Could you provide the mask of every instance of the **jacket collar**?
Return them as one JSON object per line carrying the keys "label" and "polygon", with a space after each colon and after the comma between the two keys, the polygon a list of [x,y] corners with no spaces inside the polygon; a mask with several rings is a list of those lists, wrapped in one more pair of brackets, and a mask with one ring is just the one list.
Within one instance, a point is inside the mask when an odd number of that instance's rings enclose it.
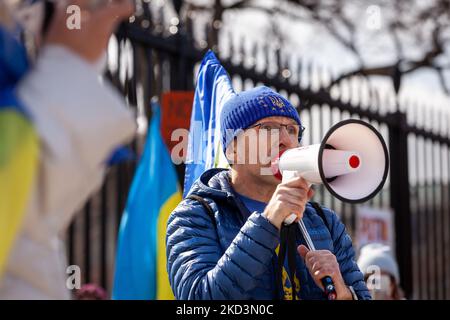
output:
{"label": "jacket collar", "polygon": [[244,217],[248,217],[250,213],[240,199],[230,183],[229,169],[216,168],[205,171],[193,185],[190,190],[187,196],[194,194],[204,198],[209,198],[213,200],[217,203],[224,202],[236,206],[241,216],[242,221],[244,221]]}
{"label": "jacket collar", "polygon": [[188,195],[193,194],[199,195],[199,196],[212,198],[216,200],[220,199],[224,199],[235,196],[235,193],[230,183],[229,176],[229,169],[214,168],[206,171],[195,181],[188,194]]}

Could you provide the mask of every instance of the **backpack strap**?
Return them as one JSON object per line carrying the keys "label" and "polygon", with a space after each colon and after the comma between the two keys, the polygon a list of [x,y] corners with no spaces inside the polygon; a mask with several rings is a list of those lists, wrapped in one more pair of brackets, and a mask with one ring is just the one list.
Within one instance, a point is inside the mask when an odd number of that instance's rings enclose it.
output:
{"label": "backpack strap", "polygon": [[[292,295],[292,299],[295,300],[296,296],[295,271],[296,271],[295,258],[297,250],[295,231],[297,228],[296,224],[292,224],[288,226],[284,225],[283,224],[280,233],[280,246],[278,256],[278,270],[276,270],[276,277],[277,285],[283,289],[282,278],[282,269],[284,266],[284,261],[287,255],[288,269],[288,273],[289,279],[291,283]],[[331,229],[324,212],[321,206],[316,202],[309,202],[323,221],[326,227],[331,233]]]}
{"label": "backpack strap", "polygon": [[313,202],[311,201],[310,203],[313,207],[318,215],[320,216],[328,230],[330,231],[330,235],[331,233],[331,228],[325,216],[325,214],[322,208],[317,202]]}
{"label": "backpack strap", "polygon": [[205,199],[195,194],[191,194],[186,197],[186,199],[189,199],[197,201],[202,204],[202,205],[206,210],[206,211],[212,222],[216,230],[217,228],[217,224],[214,215],[214,211]]}
{"label": "backpack strap", "polygon": [[[297,250],[296,239],[297,224],[285,225],[283,224],[280,231],[280,243],[278,255],[278,267],[276,271],[276,282],[279,289],[284,293],[284,285],[282,282],[282,277],[284,265],[285,260],[287,255],[287,270],[288,276],[291,286],[291,296],[292,300],[296,300],[297,296],[296,285],[295,281],[296,267],[296,254]],[[284,299],[281,296],[280,299]]]}

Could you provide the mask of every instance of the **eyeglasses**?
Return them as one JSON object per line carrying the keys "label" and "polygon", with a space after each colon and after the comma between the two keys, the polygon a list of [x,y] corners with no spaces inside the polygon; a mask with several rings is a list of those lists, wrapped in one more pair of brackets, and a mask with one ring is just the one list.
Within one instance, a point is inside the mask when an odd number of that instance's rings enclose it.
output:
{"label": "eyeglasses", "polygon": [[271,122],[266,122],[262,123],[259,123],[254,125],[248,128],[254,128],[258,127],[259,130],[263,130],[270,134],[274,132],[280,132],[281,128],[283,127],[291,138],[296,139],[300,142],[302,138],[304,130],[306,129],[302,125],[294,124],[282,124]]}

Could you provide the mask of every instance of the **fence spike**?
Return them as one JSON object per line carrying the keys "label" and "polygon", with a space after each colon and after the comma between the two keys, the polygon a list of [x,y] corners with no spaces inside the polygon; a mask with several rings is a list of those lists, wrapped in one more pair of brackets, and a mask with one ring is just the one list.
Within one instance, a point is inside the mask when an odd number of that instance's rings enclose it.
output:
{"label": "fence spike", "polygon": [[210,44],[209,27],[208,23],[207,23],[203,25],[201,29],[202,37],[201,35],[198,42],[199,44],[201,49],[205,49],[205,48],[209,47]]}
{"label": "fence spike", "polygon": [[278,78],[282,78],[282,76],[281,74],[283,69],[282,65],[281,50],[280,46],[278,45],[276,45],[275,50],[275,63],[277,70],[276,69],[276,74]]}
{"label": "fence spike", "polygon": [[362,104],[364,109],[367,109],[370,103],[370,90],[368,82],[368,79],[364,76],[362,76],[362,84],[363,90],[362,88],[363,97],[362,95],[363,104]]}
{"label": "fence spike", "polygon": [[354,77],[352,77],[348,79],[349,98],[349,103],[353,106],[355,106],[356,105],[355,100],[355,96],[354,92],[355,88],[355,82]]}
{"label": "fence spike", "polygon": [[417,126],[418,121],[419,117],[419,102],[416,100],[413,104],[413,110],[412,114],[413,114],[412,124],[415,126]]}
{"label": "fence spike", "polygon": [[367,92],[367,100],[368,104],[367,108],[369,108],[373,105],[374,101],[373,101],[374,99],[373,84],[371,83],[369,78],[366,78]]}
{"label": "fence spike", "polygon": [[298,59],[297,60],[297,67],[296,71],[297,79],[298,86],[301,87],[303,83],[302,75],[304,59],[300,58]]}
{"label": "fence spike", "polygon": [[324,67],[322,68],[323,80],[323,88],[325,89],[329,87],[330,86],[332,77],[330,68]]}
{"label": "fence spike", "polygon": [[[341,96],[341,93],[339,84],[335,84],[331,86],[330,90],[333,90],[334,92],[334,97],[336,100],[340,100]],[[327,85],[329,86],[336,77],[336,73],[334,69],[330,67],[329,71],[330,77],[330,83]]]}
{"label": "fence spike", "polygon": [[377,92],[377,108],[380,113],[382,113],[383,108],[383,104],[382,100],[383,101],[382,97],[383,97],[382,89],[380,88],[378,88],[376,92]]}
{"label": "fence spike", "polygon": [[233,35],[231,30],[230,29],[228,33],[229,47],[229,59],[232,63],[233,61],[235,48],[233,39]]}
{"label": "fence spike", "polygon": [[365,107],[364,104],[366,101],[365,94],[366,96],[365,85],[365,78],[362,76],[357,76],[356,79],[357,84],[356,88],[357,88],[356,92],[358,96],[358,107],[362,109],[366,108]]}
{"label": "fence spike", "polygon": [[270,49],[268,43],[265,43],[263,50],[263,54],[265,67],[265,74],[267,75],[269,74],[270,64]]}
{"label": "fence spike", "polygon": [[391,93],[389,89],[385,89],[384,92],[384,98],[382,102],[384,106],[384,112],[387,113],[391,112]]}
{"label": "fence spike", "polygon": [[323,68],[323,78],[324,76],[323,84],[324,88],[328,88],[330,85],[333,77],[332,73],[332,69],[328,66]]}
{"label": "fence spike", "polygon": [[160,34],[164,34],[165,29],[166,21],[164,6],[160,6],[158,11],[159,17],[159,26]]}
{"label": "fence spike", "polygon": [[447,121],[446,120],[446,116],[448,115],[448,111],[445,109],[444,111],[443,109],[442,120],[441,118],[442,124],[442,134],[444,137],[447,133],[447,132],[449,125]]}
{"label": "fence spike", "polygon": [[312,60],[308,60],[306,69],[307,77],[307,87],[313,91],[315,91],[314,88],[314,73],[313,64]]}
{"label": "fence spike", "polygon": [[346,103],[348,99],[347,100],[348,96],[346,93],[346,85],[347,79],[344,79],[339,82],[338,86],[340,94],[340,100],[344,103]]}
{"label": "fence spike", "polygon": [[239,63],[243,66],[245,67],[245,56],[246,58],[245,49],[245,35],[241,35],[239,45],[239,53],[238,55],[239,59]]}
{"label": "fence spike", "polygon": [[256,40],[252,46],[251,51],[251,60],[252,58],[251,68],[256,71],[257,67],[257,59],[258,47],[258,43]]}
{"label": "fence spike", "polygon": [[421,107],[422,111],[422,119],[423,123],[422,124],[422,128],[425,129],[427,128],[427,111],[426,113],[427,108],[426,105],[422,105]]}
{"label": "fence spike", "polygon": [[150,5],[147,3],[142,3],[142,12],[143,14],[138,18],[142,19],[140,20],[145,19],[149,21],[149,29],[153,31],[155,24],[155,22],[153,16],[152,10],[150,9]]}
{"label": "fence spike", "polygon": [[437,117],[435,120],[437,120],[436,129],[436,134],[441,134],[441,121],[440,121],[442,114],[441,115],[441,110],[437,109],[435,112],[435,113]]}
{"label": "fence spike", "polygon": [[316,65],[316,71],[317,85],[317,89],[320,90],[324,85],[324,80],[322,72],[323,72],[323,69],[321,65]]}
{"label": "fence spike", "polygon": [[[193,20],[192,13],[190,12],[185,14],[185,22],[183,26],[183,27],[185,30],[185,37],[186,35],[188,39],[191,44],[195,42],[193,28]],[[180,19],[181,21],[181,18]]]}
{"label": "fence spike", "polygon": [[[450,137],[450,124],[449,126],[450,122],[450,112],[447,112],[448,119],[447,124],[447,136]],[[449,174],[450,176],[450,171]],[[449,147],[450,149],[450,146]]]}

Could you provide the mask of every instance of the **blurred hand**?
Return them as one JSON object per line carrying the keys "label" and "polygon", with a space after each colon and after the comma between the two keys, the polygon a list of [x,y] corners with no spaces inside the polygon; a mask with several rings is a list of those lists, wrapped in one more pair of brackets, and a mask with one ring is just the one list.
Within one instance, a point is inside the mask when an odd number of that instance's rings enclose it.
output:
{"label": "blurred hand", "polygon": [[278,185],[271,199],[262,214],[275,226],[280,229],[285,219],[293,213],[297,215],[296,222],[303,217],[303,215],[307,202],[314,196],[314,191],[308,186],[308,182],[304,179],[300,177],[295,177],[287,181]]}
{"label": "blurred hand", "polygon": [[[96,9],[90,9],[91,0],[68,0],[65,4],[58,2],[50,28],[44,41],[47,44],[56,44],[61,45],[71,50],[87,61],[93,63],[100,59],[106,48],[110,37],[120,22],[128,17],[133,13],[134,5],[132,0],[114,0],[105,5],[101,6]],[[81,29],[76,29],[70,30],[67,26],[67,19],[71,16],[65,12],[70,5],[76,5],[80,7],[81,11]]]}
{"label": "blurred hand", "polygon": [[305,245],[300,245],[298,248],[298,252],[303,258],[308,269],[316,284],[323,290],[325,289],[320,280],[326,276],[331,277],[335,286],[337,298],[339,300],[352,300],[352,295],[345,283],[341,274],[338,262],[335,256],[329,250],[322,250],[310,251]]}

